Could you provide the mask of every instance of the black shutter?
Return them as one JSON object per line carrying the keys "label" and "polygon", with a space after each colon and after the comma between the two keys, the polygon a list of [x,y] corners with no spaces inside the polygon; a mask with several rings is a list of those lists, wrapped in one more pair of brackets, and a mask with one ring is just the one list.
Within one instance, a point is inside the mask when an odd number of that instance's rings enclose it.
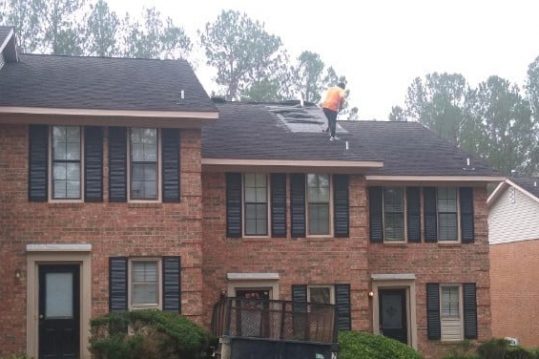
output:
{"label": "black shutter", "polygon": [[91,126],[91,127],[84,127],[84,192],[85,190],[84,198],[86,202],[103,202],[103,131],[102,127]]}
{"label": "black shutter", "polygon": [[226,210],[227,232],[228,237],[238,238],[242,236],[242,175],[239,173],[226,173]]}
{"label": "black shutter", "polygon": [[40,202],[45,202],[48,198],[48,126],[44,125],[29,125],[29,162],[28,195],[29,201]]}
{"label": "black shutter", "polygon": [[334,231],[335,237],[349,237],[349,179],[348,175],[333,175],[334,191]]}
{"label": "black shutter", "polygon": [[421,243],[420,206],[420,191],[419,187],[409,187],[406,189],[407,203],[407,210],[408,242],[415,243]]}
{"label": "black shutter", "polygon": [[180,202],[180,133],[178,129],[162,129],[162,175],[163,179],[162,186],[162,202]]}
{"label": "black shutter", "polygon": [[376,243],[383,243],[383,215],[382,210],[383,208],[382,203],[383,199],[382,194],[382,187],[369,187],[369,216],[370,234],[370,238],[371,242]]}
{"label": "black shutter", "polygon": [[427,283],[426,287],[427,299],[427,323],[428,339],[433,340],[439,340],[441,337],[440,307],[440,291],[438,283]]}
{"label": "black shutter", "polygon": [[127,129],[123,127],[109,127],[109,134],[108,142],[109,152],[109,198],[110,202],[127,202]]}
{"label": "black shutter", "polygon": [[293,323],[294,337],[299,340],[306,339],[308,335],[307,326],[307,285],[292,285],[292,301]]}
{"label": "black shutter", "polygon": [[291,237],[305,237],[306,233],[305,199],[305,174],[290,174],[291,205]]}
{"label": "black shutter", "polygon": [[477,323],[477,313],[476,290],[476,283],[463,283],[463,305],[464,327],[464,335],[465,339],[477,339],[478,334]]}
{"label": "black shutter", "polygon": [[460,189],[459,199],[460,201],[461,229],[461,237],[462,243],[474,243],[474,223],[473,188],[469,187],[464,187]]}
{"label": "black shutter", "polygon": [[426,187],[423,189],[424,203],[424,222],[425,242],[437,242],[437,216],[436,193],[436,188],[432,187]]}
{"label": "black shutter", "polygon": [[128,307],[127,290],[128,292],[128,272],[127,257],[109,257],[109,312],[127,311]]}
{"label": "black shutter", "polygon": [[286,174],[271,174],[271,228],[272,237],[286,237],[287,231],[286,208]]}
{"label": "black shutter", "polygon": [[179,256],[168,256],[162,258],[163,286],[163,310],[177,313],[181,313],[181,261]]}
{"label": "black shutter", "polygon": [[336,326],[337,330],[351,330],[351,312],[350,289],[350,284],[335,284],[335,304],[336,322]]}

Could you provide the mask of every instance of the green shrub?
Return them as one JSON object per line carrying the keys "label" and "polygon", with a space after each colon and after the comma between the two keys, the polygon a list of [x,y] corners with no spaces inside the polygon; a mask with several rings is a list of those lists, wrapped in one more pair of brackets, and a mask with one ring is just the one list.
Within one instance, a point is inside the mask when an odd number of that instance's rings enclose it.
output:
{"label": "green shrub", "polygon": [[478,349],[478,354],[481,359],[535,359],[539,358],[536,352],[531,351],[519,346],[513,346],[509,345],[509,342],[504,339],[493,339],[480,345]]}
{"label": "green shrub", "polygon": [[339,332],[339,350],[338,359],[355,359],[359,358],[366,359],[421,359],[421,356],[412,348],[400,342],[382,336],[361,332]]}
{"label": "green shrub", "polygon": [[0,357],[0,359],[31,359],[33,358],[26,356],[28,355],[22,354],[15,354],[10,356],[4,357]]}
{"label": "green shrub", "polygon": [[205,357],[211,338],[207,332],[186,318],[174,313],[168,313],[156,310],[142,310],[128,312],[114,313],[91,320],[92,333],[90,340],[90,350],[95,359],[197,359]]}
{"label": "green shrub", "polygon": [[448,352],[444,359],[480,359],[476,352],[476,346],[473,342],[468,340],[465,340],[454,344]]}

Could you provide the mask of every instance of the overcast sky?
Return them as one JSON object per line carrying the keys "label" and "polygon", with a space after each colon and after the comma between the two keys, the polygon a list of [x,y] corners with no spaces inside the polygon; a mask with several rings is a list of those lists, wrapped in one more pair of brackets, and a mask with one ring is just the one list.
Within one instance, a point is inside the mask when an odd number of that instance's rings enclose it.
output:
{"label": "overcast sky", "polygon": [[[128,10],[132,15],[139,14],[142,8],[154,6],[184,28],[193,40],[197,39],[197,30],[202,28],[206,22],[214,20],[223,8],[238,10],[265,23],[268,31],[280,36],[286,49],[295,57],[303,50],[317,51],[326,63],[334,66],[338,73],[347,76],[351,93],[350,103],[358,107],[361,119],[386,119],[393,105],[402,105],[408,85],[416,77],[431,72],[460,72],[473,86],[495,73],[523,86],[526,76],[527,67],[539,54],[539,0],[389,0],[349,1],[331,0],[153,0],[109,0],[110,6],[121,15]],[[215,74],[200,61],[195,70],[209,94],[215,87],[211,80]]]}

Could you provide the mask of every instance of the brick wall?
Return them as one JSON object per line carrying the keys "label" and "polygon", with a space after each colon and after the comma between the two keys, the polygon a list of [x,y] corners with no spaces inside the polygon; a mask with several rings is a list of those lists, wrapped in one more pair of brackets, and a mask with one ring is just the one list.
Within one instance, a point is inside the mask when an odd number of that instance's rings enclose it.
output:
{"label": "brick wall", "polygon": [[[26,126],[2,125],[0,131],[0,301],[0,355],[24,351],[26,339],[26,264],[25,245],[31,243],[92,243],[92,316],[108,312],[108,257],[116,255],[127,256],[151,256],[180,255],[182,259],[182,312],[201,322],[202,308],[201,178],[200,143],[200,130],[181,131],[181,203],[149,204],[108,203],[107,148],[105,140],[104,203],[31,203],[27,201],[28,137]],[[23,276],[20,280],[15,278],[15,270],[20,270]]]}
{"label": "brick wall", "polygon": [[524,346],[539,347],[539,238],[535,240],[519,241],[510,243],[491,245],[490,249],[491,275],[492,317],[492,332],[495,337],[517,337]]}

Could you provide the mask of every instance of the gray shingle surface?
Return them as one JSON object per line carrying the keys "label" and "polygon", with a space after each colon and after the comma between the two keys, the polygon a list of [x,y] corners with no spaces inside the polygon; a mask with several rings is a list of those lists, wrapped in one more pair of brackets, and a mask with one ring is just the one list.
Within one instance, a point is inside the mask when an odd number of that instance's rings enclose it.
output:
{"label": "gray shingle surface", "polygon": [[512,181],[524,189],[532,194],[539,199],[539,177],[515,177],[510,179],[512,180]]}
{"label": "gray shingle surface", "polygon": [[3,44],[6,38],[12,29],[12,27],[6,26],[0,26],[0,46]]}
{"label": "gray shingle surface", "polygon": [[[21,55],[19,63],[8,63],[0,71],[0,106],[39,107],[77,109],[127,110],[160,111],[217,111],[187,62],[183,60],[157,60],[87,57],[77,57],[42,55]],[[185,98],[180,100],[180,90],[184,90]]]}
{"label": "gray shingle surface", "polygon": [[[482,161],[477,160],[441,138],[418,123],[408,122],[364,121],[339,121],[339,125],[348,133],[337,134],[341,139],[335,142],[329,142],[327,133],[294,133],[262,104],[228,103],[218,105],[220,116],[218,121],[203,128],[203,158],[309,160],[344,160],[349,161],[378,160],[384,162],[384,168],[369,170],[369,174],[383,175],[462,176],[486,176],[499,174]],[[467,157],[471,157],[471,167],[466,166]],[[345,151],[345,141],[349,142],[350,149]]]}

